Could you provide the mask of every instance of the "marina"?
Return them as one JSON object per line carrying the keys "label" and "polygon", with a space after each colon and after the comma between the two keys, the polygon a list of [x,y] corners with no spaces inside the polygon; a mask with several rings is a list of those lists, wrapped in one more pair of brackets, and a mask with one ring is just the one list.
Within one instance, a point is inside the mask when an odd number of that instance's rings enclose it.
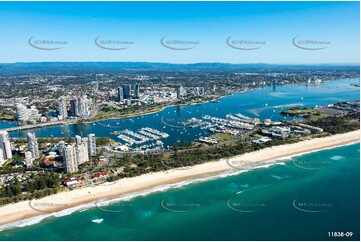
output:
{"label": "marina", "polygon": [[123,143],[119,142],[120,146],[126,146],[122,148],[126,150],[126,151],[131,150],[134,152],[139,151],[137,152],[145,153],[163,150],[164,148],[164,143],[159,139],[165,139],[169,137],[169,134],[153,129],[149,127],[145,127],[135,132],[127,129],[120,131],[114,131],[113,134],[116,134],[118,139],[120,139]]}
{"label": "marina", "polygon": [[[107,137],[133,147],[145,145],[152,141],[141,143],[147,139],[157,140],[155,136],[161,135],[142,128],[148,127],[157,131],[167,133],[168,137],[161,139],[165,147],[173,145],[175,143],[192,142],[202,137],[206,137],[211,135],[215,132],[238,133],[246,132],[253,127],[257,127],[257,122],[261,121],[266,122],[270,125],[278,121],[286,119],[291,120],[293,117],[285,117],[280,114],[285,105],[302,104],[302,107],[312,107],[331,104],[341,101],[354,101],[359,99],[359,90],[352,87],[351,84],[358,84],[360,80],[356,78],[331,81],[327,81],[316,87],[311,87],[303,85],[295,85],[259,88],[251,91],[239,93],[234,93],[219,100],[219,103],[215,102],[204,103],[199,105],[190,105],[169,107],[157,113],[145,115],[140,118],[126,118],[106,120],[99,122],[84,124],[67,124],[9,132],[11,137],[26,137],[27,132],[33,132],[39,137],[72,137],[75,135],[85,135],[92,133],[99,137]],[[146,139],[141,139],[129,134],[119,132],[126,129],[144,137]],[[0,122],[0,128],[7,128],[15,125],[6,122]],[[264,103],[270,104],[266,107]],[[254,99],[255,95],[259,98]],[[117,137],[122,134],[121,138]],[[277,97],[282,96],[282,99]],[[154,136],[146,134],[153,134]]]}

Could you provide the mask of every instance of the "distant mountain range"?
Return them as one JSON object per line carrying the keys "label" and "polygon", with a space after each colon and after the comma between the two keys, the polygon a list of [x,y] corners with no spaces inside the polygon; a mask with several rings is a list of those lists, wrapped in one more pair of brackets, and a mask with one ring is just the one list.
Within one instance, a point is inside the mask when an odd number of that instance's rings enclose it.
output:
{"label": "distant mountain range", "polygon": [[288,72],[311,71],[355,71],[359,70],[359,64],[350,64],[346,65],[336,64],[299,65],[297,65],[263,64],[265,63],[243,64],[217,63],[204,63],[182,64],[178,64],[151,62],[32,62],[26,63],[20,62],[18,63],[0,63],[0,74],[10,75],[33,74],[47,74],[52,75],[65,74],[92,74],[105,72],[114,73],[120,73],[126,71],[155,71],[159,70],[164,71],[217,71],[215,72],[224,71],[275,72]]}

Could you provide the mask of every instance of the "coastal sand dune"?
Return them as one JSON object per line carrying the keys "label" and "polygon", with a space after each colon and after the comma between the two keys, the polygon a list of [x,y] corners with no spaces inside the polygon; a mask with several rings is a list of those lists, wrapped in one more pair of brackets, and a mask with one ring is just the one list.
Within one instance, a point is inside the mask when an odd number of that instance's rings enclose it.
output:
{"label": "coastal sand dune", "polygon": [[[242,166],[247,166],[251,163],[255,164],[287,157],[309,152],[333,147],[360,141],[360,130],[326,137],[307,140],[296,143],[272,147],[249,153],[233,157],[227,160],[223,159],[216,161],[194,166],[187,169],[172,170],[141,175],[137,177],[125,178],[107,186],[101,186],[91,187],[64,192],[43,198],[32,202],[33,204],[29,204],[29,201],[25,201],[14,204],[7,205],[0,208],[0,225],[7,224],[33,217],[44,215],[85,204],[94,202],[100,199],[107,198],[113,198],[127,194],[141,191],[168,184],[172,184],[190,179],[214,175],[218,173],[235,170],[235,168],[242,168]],[[40,211],[33,208],[34,203],[40,204],[44,204],[44,209]]]}

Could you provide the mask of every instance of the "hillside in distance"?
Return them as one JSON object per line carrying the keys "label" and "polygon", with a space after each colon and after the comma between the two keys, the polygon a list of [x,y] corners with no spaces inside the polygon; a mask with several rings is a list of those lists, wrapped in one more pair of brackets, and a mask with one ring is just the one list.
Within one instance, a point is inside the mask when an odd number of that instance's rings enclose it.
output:
{"label": "hillside in distance", "polygon": [[353,64],[346,65],[330,64],[308,65],[287,65],[269,64],[257,63],[241,64],[219,63],[205,63],[179,64],[152,62],[30,62],[26,63],[22,62],[16,63],[0,63],[0,75],[26,75],[30,74],[49,75],[75,75],[82,74],[111,73],[115,74],[124,72],[125,71],[158,71],[186,71],[229,72],[234,72],[238,71],[245,72],[256,72],[260,73],[279,72],[303,72],[312,71],[335,72],[359,72],[359,64]]}

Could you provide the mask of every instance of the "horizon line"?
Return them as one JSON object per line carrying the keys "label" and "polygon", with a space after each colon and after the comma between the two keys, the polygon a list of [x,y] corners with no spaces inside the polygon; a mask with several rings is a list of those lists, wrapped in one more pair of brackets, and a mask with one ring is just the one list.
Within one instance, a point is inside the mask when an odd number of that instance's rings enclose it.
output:
{"label": "horizon line", "polygon": [[30,62],[24,61],[21,61],[17,62],[0,62],[0,66],[2,64],[19,64],[50,63],[139,63],[160,64],[181,65],[185,65],[206,64],[217,64],[238,65],[251,65],[249,64],[258,65],[305,65],[309,66],[320,65],[334,65],[355,66],[360,66],[360,63],[273,63],[251,62],[238,63],[220,62],[204,62],[182,63],[163,62],[139,61],[34,61]]}

